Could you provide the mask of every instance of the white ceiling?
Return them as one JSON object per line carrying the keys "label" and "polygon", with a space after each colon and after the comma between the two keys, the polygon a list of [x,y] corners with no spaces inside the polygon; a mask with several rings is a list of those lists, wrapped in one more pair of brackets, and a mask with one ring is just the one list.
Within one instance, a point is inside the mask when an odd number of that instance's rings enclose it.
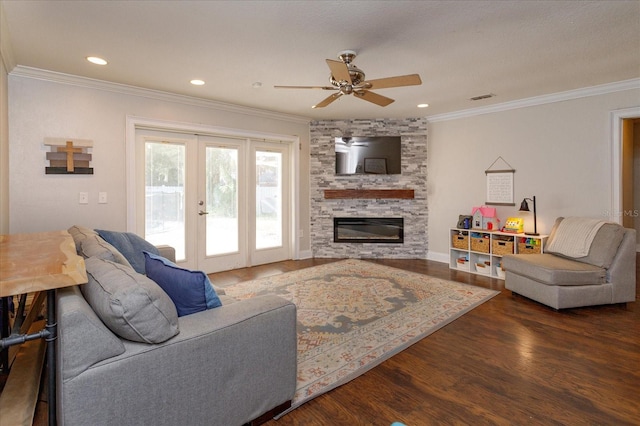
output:
{"label": "white ceiling", "polygon": [[[28,1],[2,0],[11,64],[57,72],[318,119],[419,117],[434,115],[632,79],[640,78],[640,1],[263,1]],[[309,108],[332,93],[318,90],[273,89],[274,85],[328,85],[329,71],[324,59],[337,59],[337,52],[351,48],[359,53],[354,63],[365,72],[368,80],[418,72],[424,82],[421,86],[381,89],[378,93],[397,100],[385,108],[347,95],[322,110]],[[110,64],[100,67],[86,62],[86,55],[103,56]],[[472,102],[468,98],[489,93],[497,95],[492,99]],[[197,88],[188,82],[195,78],[206,80],[206,85]],[[418,103],[430,103],[429,109],[417,109]],[[262,82],[262,88],[252,88],[253,82]]]}

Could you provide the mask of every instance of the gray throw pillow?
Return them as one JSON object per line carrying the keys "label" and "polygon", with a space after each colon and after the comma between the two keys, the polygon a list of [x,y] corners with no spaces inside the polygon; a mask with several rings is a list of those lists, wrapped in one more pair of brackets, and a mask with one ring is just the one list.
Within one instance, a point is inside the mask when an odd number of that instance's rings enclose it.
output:
{"label": "gray throw pillow", "polygon": [[78,225],[74,225],[67,230],[74,240],[76,246],[76,250],[79,254],[81,249],[81,244],[83,240],[89,237],[96,236],[97,234],[96,232],[88,228]]}
{"label": "gray throw pillow", "polygon": [[107,242],[117,249],[128,261],[135,271],[142,274],[146,274],[144,251],[158,255],[160,254],[158,249],[153,245],[134,233],[103,230],[96,229],[96,232]]}
{"label": "gray throw pillow", "polygon": [[87,301],[98,316],[110,330],[122,338],[134,341],[148,343],[159,343],[165,341],[179,333],[177,312],[175,306],[169,297],[157,284],[147,277],[136,272],[130,267],[95,257],[91,257],[85,260],[88,279],[88,283],[80,287]]}
{"label": "gray throw pillow", "polygon": [[78,254],[84,257],[85,259],[94,257],[115,262],[126,266],[131,267],[130,263],[127,260],[115,247],[103,240],[98,234],[88,237],[82,240],[80,244],[80,248]]}

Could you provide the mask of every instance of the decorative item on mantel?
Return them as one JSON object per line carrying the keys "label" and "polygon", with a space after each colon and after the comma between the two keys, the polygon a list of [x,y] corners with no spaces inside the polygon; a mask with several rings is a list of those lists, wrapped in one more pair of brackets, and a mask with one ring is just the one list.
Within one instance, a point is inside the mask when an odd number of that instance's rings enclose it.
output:
{"label": "decorative item on mantel", "polygon": [[79,139],[45,138],[44,145],[51,147],[51,151],[46,153],[46,158],[49,162],[50,167],[45,167],[45,174],[93,174],[93,168],[89,166],[92,159],[92,154],[88,153],[88,149],[93,147],[93,140]]}

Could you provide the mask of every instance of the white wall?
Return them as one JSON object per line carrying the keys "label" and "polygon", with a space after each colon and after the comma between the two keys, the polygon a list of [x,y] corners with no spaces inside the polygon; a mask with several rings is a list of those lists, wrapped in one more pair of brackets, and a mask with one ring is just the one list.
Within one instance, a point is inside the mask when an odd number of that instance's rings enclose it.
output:
{"label": "white wall", "polygon": [[504,221],[508,216],[525,217],[525,230],[533,230],[532,214],[517,212],[523,197],[537,196],[538,232],[549,232],[557,216],[578,216],[610,218],[612,181],[610,111],[640,106],[640,90],[627,90],[618,92],[450,120],[430,122],[428,129],[429,258],[446,261],[448,257],[449,237],[448,228],[455,226],[459,214],[470,214],[471,207],[484,204],[486,189],[485,170],[501,155],[516,171],[514,177],[514,207],[498,207],[499,218]]}
{"label": "white wall", "polygon": [[3,6],[0,2],[0,234],[5,234],[9,233],[9,153],[8,130],[8,72],[13,65],[12,56],[12,52],[8,41],[9,39]]}
{"label": "white wall", "polygon": [[[127,115],[156,119],[286,135],[296,135],[300,137],[302,148],[300,152],[300,199],[298,214],[304,237],[300,239],[300,250],[309,250],[309,158],[309,124],[301,119],[278,119],[275,114],[250,115],[236,111],[225,111],[204,105],[176,102],[136,92],[131,94],[62,82],[38,79],[11,73],[9,77],[9,134],[11,183],[10,188],[10,232],[16,233],[66,229],[75,223],[93,228],[126,230],[125,124]],[[45,137],[93,139],[92,158],[93,175],[45,175],[46,153],[50,149],[42,144]],[[78,204],[78,195],[81,191],[89,193],[89,205]],[[97,204],[98,192],[108,193],[108,204]]]}
{"label": "white wall", "polygon": [[8,117],[8,81],[7,72],[0,51],[0,234],[5,234],[9,233],[9,168]]}

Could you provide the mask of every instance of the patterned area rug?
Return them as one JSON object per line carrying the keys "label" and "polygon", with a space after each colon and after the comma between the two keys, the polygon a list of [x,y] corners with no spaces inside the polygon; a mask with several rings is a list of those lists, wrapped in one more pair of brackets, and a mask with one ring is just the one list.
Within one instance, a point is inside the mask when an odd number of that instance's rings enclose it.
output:
{"label": "patterned area rug", "polygon": [[297,307],[298,365],[297,391],[292,402],[292,409],[359,376],[382,362],[500,293],[495,291],[423,275],[356,259],[349,259],[274,276],[241,283],[225,288],[227,295],[240,299],[266,294],[276,294],[295,303]]}

